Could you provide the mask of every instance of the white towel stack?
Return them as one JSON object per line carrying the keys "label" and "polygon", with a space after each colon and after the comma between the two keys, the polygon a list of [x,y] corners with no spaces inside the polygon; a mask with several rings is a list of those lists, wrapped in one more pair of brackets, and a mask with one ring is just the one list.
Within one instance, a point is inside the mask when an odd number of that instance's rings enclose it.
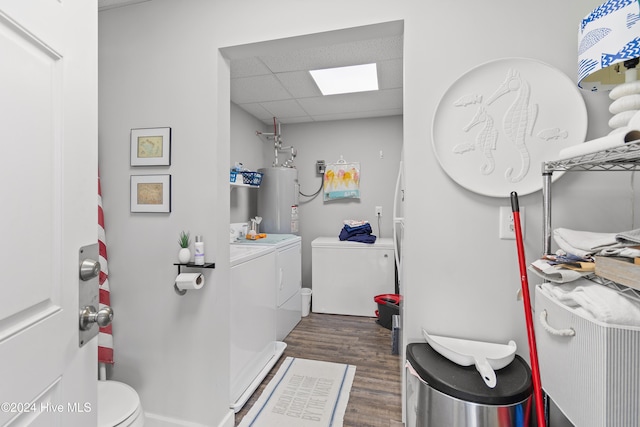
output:
{"label": "white towel stack", "polygon": [[617,239],[618,234],[614,233],[604,233],[572,230],[564,228],[558,228],[554,230],[554,239],[560,249],[566,252],[584,258],[589,258],[594,255],[615,256],[640,257],[640,250],[630,248],[630,246],[637,246],[638,243],[623,242]]}
{"label": "white towel stack", "polygon": [[592,282],[587,279],[580,279],[573,282],[557,285],[550,283],[541,284],[541,290],[548,296],[572,308],[583,317],[618,326],[640,326],[640,303],[631,299],[611,288]]}

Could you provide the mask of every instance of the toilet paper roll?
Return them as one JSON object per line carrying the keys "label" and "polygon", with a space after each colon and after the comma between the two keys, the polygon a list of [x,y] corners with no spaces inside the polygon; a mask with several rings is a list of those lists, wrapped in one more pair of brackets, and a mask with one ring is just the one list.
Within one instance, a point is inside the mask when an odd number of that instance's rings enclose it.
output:
{"label": "toilet paper roll", "polygon": [[186,290],[200,289],[204,284],[204,277],[202,273],[180,273],[176,278],[175,284],[179,291]]}

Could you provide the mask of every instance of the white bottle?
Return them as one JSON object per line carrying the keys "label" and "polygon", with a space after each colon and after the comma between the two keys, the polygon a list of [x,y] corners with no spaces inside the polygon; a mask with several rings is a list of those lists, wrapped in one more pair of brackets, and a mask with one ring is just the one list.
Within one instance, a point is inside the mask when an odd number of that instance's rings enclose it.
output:
{"label": "white bottle", "polygon": [[202,236],[196,236],[195,238],[194,249],[195,247],[194,264],[197,265],[204,265],[204,243],[202,239]]}

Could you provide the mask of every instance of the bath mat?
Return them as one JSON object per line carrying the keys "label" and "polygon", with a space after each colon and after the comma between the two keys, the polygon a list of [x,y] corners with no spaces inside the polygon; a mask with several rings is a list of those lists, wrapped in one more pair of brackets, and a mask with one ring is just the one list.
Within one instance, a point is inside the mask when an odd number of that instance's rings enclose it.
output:
{"label": "bath mat", "polygon": [[244,416],[239,427],[303,427],[307,426],[328,427],[339,427],[343,425],[343,419],[355,373],[356,367],[351,365],[287,357],[272,380],[271,380],[249,412]]}

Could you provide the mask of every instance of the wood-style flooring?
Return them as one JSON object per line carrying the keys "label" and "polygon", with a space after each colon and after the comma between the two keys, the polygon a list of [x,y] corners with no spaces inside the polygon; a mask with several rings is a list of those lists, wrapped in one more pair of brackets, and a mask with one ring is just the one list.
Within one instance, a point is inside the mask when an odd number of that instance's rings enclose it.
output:
{"label": "wood-style flooring", "polygon": [[284,354],[243,408],[236,414],[235,421],[236,427],[255,402],[287,356],[355,365],[356,371],[344,419],[344,427],[402,427],[401,384],[401,363],[400,356],[391,354],[391,331],[377,324],[374,318],[311,313],[303,319],[284,340],[287,345]]}

